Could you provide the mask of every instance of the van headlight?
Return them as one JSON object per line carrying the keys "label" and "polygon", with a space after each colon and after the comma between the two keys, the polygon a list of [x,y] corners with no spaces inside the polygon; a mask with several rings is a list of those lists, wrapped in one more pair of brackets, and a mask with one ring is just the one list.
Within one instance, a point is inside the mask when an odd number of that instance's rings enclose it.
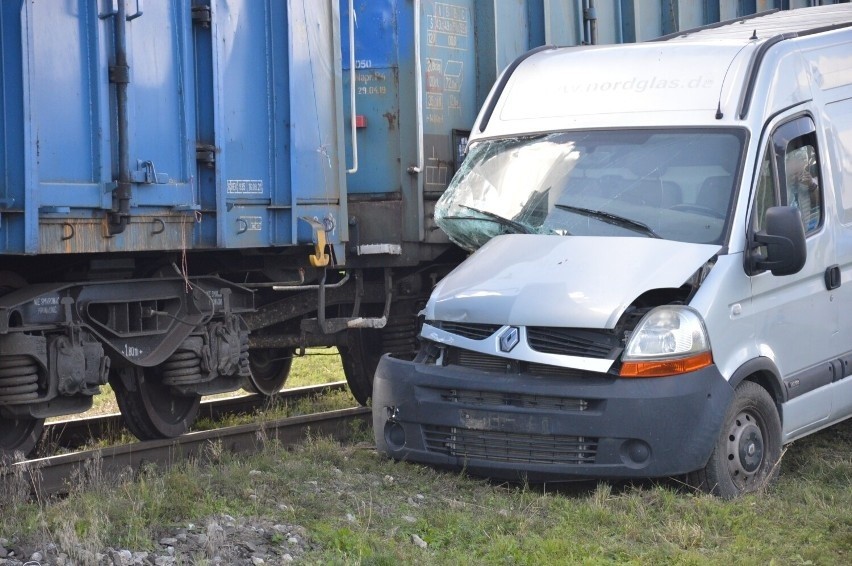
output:
{"label": "van headlight", "polygon": [[653,309],[643,317],[630,337],[623,354],[620,375],[624,377],[659,377],[675,375],[691,372],[710,366],[713,362],[709,339],[701,316],[693,308],[676,305],[667,305]]}

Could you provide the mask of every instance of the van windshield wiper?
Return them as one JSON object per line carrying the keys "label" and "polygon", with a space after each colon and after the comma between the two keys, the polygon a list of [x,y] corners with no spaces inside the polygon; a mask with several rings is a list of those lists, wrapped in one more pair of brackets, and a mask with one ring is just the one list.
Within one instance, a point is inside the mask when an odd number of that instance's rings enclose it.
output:
{"label": "van windshield wiper", "polygon": [[560,209],[601,220],[603,222],[645,234],[646,235],[653,238],[662,239],[656,232],[644,223],[607,212],[591,209],[561,204],[557,203],[554,206]]}
{"label": "van windshield wiper", "polygon": [[494,222],[502,227],[510,229],[515,233],[526,234],[530,234],[534,233],[532,229],[525,225],[498,215],[494,213],[482,210],[465,205],[459,205],[460,207],[482,215],[486,218],[481,219],[464,216],[447,216],[446,219],[461,220],[486,220]]}

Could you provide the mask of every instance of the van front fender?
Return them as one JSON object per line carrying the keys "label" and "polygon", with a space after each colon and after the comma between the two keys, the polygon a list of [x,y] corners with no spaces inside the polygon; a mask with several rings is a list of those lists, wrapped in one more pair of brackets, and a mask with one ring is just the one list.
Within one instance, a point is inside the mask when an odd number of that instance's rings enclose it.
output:
{"label": "van front fender", "polygon": [[779,370],[772,360],[767,357],[761,356],[748,361],[741,366],[734,372],[729,380],[731,387],[735,389],[741,382],[750,378],[768,391],[775,401],[779,409],[779,414],[781,414],[781,405],[787,401],[786,389],[783,384]]}

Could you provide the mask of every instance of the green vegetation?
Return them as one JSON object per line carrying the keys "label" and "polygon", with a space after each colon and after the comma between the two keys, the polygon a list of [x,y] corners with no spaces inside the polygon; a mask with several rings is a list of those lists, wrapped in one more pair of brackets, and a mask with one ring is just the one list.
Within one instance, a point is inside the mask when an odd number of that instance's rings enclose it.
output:
{"label": "green vegetation", "polygon": [[323,394],[316,395],[311,398],[299,400],[295,402],[270,402],[263,408],[254,413],[228,416],[222,419],[214,421],[204,418],[199,418],[193,426],[191,431],[209,430],[220,427],[241,425],[274,420],[295,416],[325,411],[344,409],[359,406],[347,389],[340,391],[334,391]]}
{"label": "green vegetation", "polygon": [[237,517],[255,517],[303,527],[310,544],[301,561],[318,564],[499,564],[634,563],[839,564],[852,562],[852,419],[788,446],[783,458],[780,479],[764,492],[728,502],[689,490],[676,481],[629,484],[590,483],[538,486],[500,484],[416,465],[388,461],[374,453],[371,431],[355,431],[355,442],[342,446],[326,439],[312,437],[300,448],[289,452],[271,441],[263,453],[252,457],[234,456],[213,445],[200,460],[182,463],[168,472],[148,468],[134,478],[103,478],[95,471],[75,481],[73,493],[59,501],[28,503],[13,481],[0,496],[0,537],[53,542],[63,547],[102,551],[106,548],[152,549],[163,532],[222,512]]}
{"label": "green vegetation", "polygon": [[[108,547],[151,549],[164,528],[198,522],[216,513],[258,517],[305,527],[312,549],[302,558],[311,563],[547,564],[584,562],[841,564],[852,558],[852,421],[790,446],[785,455],[780,480],[764,493],[728,502],[681,488],[675,483],[634,485],[582,484],[561,488],[498,484],[415,465],[391,462],[376,455],[365,431],[359,443],[342,446],[324,439],[311,439],[302,447],[290,453],[271,443],[262,455],[240,459],[212,446],[205,460],[185,463],[165,473],[150,468],[133,479],[92,476],[81,480],[71,496],[55,502],[27,503],[14,493],[3,494],[0,536],[11,538],[14,533],[96,551]],[[428,544],[426,549],[414,544],[414,534]]]}
{"label": "green vegetation", "polygon": [[306,350],[306,356],[295,355],[290,373],[284,385],[285,389],[344,380],[344,377],[339,354],[336,348],[312,348]]}

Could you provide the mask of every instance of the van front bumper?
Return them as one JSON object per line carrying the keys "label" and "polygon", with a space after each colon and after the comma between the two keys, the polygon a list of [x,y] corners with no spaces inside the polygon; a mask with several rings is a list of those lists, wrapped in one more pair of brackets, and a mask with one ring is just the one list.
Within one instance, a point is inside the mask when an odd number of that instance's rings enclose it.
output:
{"label": "van front bumper", "polygon": [[385,355],[377,368],[373,392],[373,428],[378,451],[395,459],[417,462],[452,469],[464,469],[473,474],[509,480],[552,481],[561,479],[662,477],[682,474],[705,467],[718,437],[722,420],[734,392],[714,365],[690,374],[663,378],[630,379],[598,374],[552,377],[484,372],[453,366],[444,367],[399,360]]}

